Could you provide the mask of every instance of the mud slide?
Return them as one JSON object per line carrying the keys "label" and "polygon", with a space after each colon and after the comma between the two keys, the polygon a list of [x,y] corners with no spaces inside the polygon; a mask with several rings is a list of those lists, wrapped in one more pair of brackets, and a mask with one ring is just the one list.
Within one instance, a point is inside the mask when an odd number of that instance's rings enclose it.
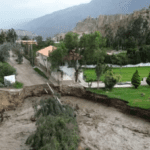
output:
{"label": "mud slide", "polygon": [[[67,104],[73,107],[77,115],[77,120],[80,132],[80,141],[79,145],[78,150],[86,150],[86,148],[93,150],[150,150],[150,123],[147,121],[138,117],[129,115],[122,112],[115,108],[105,105],[101,103],[91,101],[80,97],[86,93],[83,89],[70,87],[63,87],[61,93],[62,95],[61,100],[62,104]],[[35,121],[31,118],[34,114],[34,105],[38,103],[41,99],[46,99],[51,97],[46,85],[25,87],[19,96],[19,93],[0,92],[0,106],[1,110],[5,110],[3,116],[3,120],[0,124],[0,149],[5,150],[30,150],[31,148],[24,143],[28,137],[32,133],[36,131]],[[124,104],[117,99],[115,107],[119,107]],[[46,87],[49,94],[44,94],[44,89]],[[71,94],[75,96],[63,96],[68,94]],[[114,105],[109,99],[110,104]],[[90,94],[89,97],[90,100]],[[103,97],[100,98],[103,99]]]}
{"label": "mud slide", "polygon": [[[120,150],[118,149],[125,150],[149,150],[150,146],[150,123],[136,117],[128,116],[118,111],[114,108],[110,108],[106,106],[96,103],[94,103],[85,99],[69,96],[62,96],[60,101],[64,104],[67,104],[73,107],[76,112],[77,116],[77,120],[80,132],[80,136],[81,140],[79,144],[78,150],[84,150],[89,147],[91,150]],[[31,147],[28,146],[24,143],[30,134],[36,131],[35,122],[31,121],[34,114],[34,109],[35,104],[39,103],[40,99],[46,99],[50,97],[49,95],[44,95],[40,97],[29,97],[25,99],[23,104],[15,110],[10,111],[6,111],[4,116],[9,116],[7,120],[5,117],[3,121],[0,125],[0,148],[3,150],[30,150]]]}

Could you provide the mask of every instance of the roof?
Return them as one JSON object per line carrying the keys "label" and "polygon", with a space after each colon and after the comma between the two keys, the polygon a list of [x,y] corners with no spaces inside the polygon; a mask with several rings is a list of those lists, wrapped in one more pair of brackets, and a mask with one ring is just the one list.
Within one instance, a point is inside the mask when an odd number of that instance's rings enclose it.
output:
{"label": "roof", "polygon": [[16,43],[22,43],[35,44],[37,45],[37,42],[34,40],[16,40]]}
{"label": "roof", "polygon": [[37,52],[43,55],[48,57],[48,53],[50,52],[51,53],[53,49],[53,46],[55,51],[56,48],[57,50],[57,47],[51,45],[47,47],[38,51]]}

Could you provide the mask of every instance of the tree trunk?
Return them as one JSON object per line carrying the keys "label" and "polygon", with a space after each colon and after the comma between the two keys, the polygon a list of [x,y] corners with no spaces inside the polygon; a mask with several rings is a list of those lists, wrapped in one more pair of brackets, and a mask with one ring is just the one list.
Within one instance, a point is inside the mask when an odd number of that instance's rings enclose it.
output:
{"label": "tree trunk", "polygon": [[97,83],[98,87],[99,90],[99,77],[96,79],[98,79]]}
{"label": "tree trunk", "polygon": [[77,69],[75,75],[76,73],[76,77],[75,81],[77,82],[78,78],[78,71]]}

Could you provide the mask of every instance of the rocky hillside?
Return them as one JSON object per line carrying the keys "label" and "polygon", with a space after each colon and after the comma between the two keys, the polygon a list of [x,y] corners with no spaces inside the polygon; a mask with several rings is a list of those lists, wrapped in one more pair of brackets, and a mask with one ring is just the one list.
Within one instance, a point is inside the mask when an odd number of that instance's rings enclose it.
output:
{"label": "rocky hillside", "polygon": [[114,37],[117,31],[118,27],[124,27],[126,28],[129,22],[132,20],[137,18],[141,15],[143,18],[148,20],[150,26],[150,10],[139,10],[141,11],[136,11],[133,13],[129,15],[122,15],[124,14],[116,15],[101,15],[97,18],[93,18],[89,17],[82,21],[77,24],[73,31],[81,35],[81,34],[86,33],[92,33],[90,32],[100,31],[104,37],[106,34],[106,32],[105,32],[109,26],[112,30],[113,34]]}
{"label": "rocky hillside", "polygon": [[[119,19],[122,16],[128,13],[128,14],[133,13],[134,9],[135,10],[141,9],[141,7],[145,7],[146,5],[148,6],[147,0],[140,1],[136,2],[136,0],[125,0],[127,1],[121,0],[114,0],[112,1],[108,0],[102,1],[104,0],[92,0],[88,3],[86,3],[74,6],[48,14],[44,16],[35,19],[15,28],[16,29],[20,29],[34,32],[39,35],[43,36],[44,40],[47,37],[51,36],[52,37],[57,34],[64,33],[73,30],[78,22],[90,16],[95,18],[100,15],[106,15],[123,14],[125,14],[123,15],[119,15],[120,17],[115,17],[113,18],[111,16],[106,18],[101,16],[94,20],[90,21],[89,22],[92,29],[88,29],[91,30],[97,30],[97,26],[94,27],[93,28],[92,23],[94,23],[100,28],[103,23],[103,20],[108,20],[108,23],[112,21],[116,21],[116,19],[115,18]],[[111,18],[112,19],[109,19],[107,18]],[[79,26],[80,22],[78,25]]]}

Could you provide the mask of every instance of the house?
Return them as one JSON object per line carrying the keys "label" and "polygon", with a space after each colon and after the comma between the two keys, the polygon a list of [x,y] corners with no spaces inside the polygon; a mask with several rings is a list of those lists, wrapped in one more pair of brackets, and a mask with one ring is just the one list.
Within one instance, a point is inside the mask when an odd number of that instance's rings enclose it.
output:
{"label": "house", "polygon": [[[57,49],[57,47],[51,45],[47,47],[40,50],[36,52],[36,62],[35,64],[40,68],[45,71],[46,71],[47,75],[51,76],[51,77],[57,81],[62,81],[62,83],[72,83],[75,81],[72,78],[72,74],[70,75],[71,74],[67,74],[69,69],[70,70],[72,70],[68,68],[68,70],[66,65],[68,64],[64,65],[66,66],[61,66],[61,70],[63,68],[65,68],[65,70],[67,69],[67,73],[63,72],[65,73],[63,73],[63,78],[61,78],[61,73],[56,71],[51,72],[50,67],[51,65],[49,61],[47,61],[48,56],[49,58],[49,53],[53,52],[52,51]],[[49,73],[51,74],[48,74]]]}
{"label": "house", "polygon": [[58,48],[51,45],[47,47],[40,50],[36,52],[36,56],[39,56],[37,57],[36,57],[38,61],[39,67],[41,65],[47,68],[48,68],[48,64],[49,62],[47,60],[48,56],[49,58],[49,53],[53,52],[52,51],[57,49]]}
{"label": "house", "polygon": [[32,44],[36,44],[37,46],[37,42],[34,40],[16,40],[16,43],[22,44],[21,43],[25,45],[26,44],[31,45]]}

